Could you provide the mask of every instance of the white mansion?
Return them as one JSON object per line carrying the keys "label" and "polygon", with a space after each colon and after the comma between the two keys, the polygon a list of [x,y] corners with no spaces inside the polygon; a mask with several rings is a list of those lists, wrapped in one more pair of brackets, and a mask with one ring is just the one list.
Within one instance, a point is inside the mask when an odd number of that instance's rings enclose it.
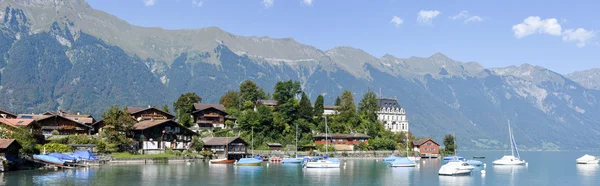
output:
{"label": "white mansion", "polygon": [[377,112],[378,120],[383,122],[384,128],[393,132],[402,132],[400,131],[409,132],[409,125],[404,108],[399,105],[396,99],[388,98],[380,98],[376,100],[380,108],[381,109]]}

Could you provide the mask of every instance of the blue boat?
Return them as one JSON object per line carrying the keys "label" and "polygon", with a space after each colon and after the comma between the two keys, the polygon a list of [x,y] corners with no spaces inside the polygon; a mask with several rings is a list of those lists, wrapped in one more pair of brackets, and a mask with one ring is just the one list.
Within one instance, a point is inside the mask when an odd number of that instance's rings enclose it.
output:
{"label": "blue boat", "polygon": [[465,160],[464,157],[454,155],[452,156],[448,156],[443,158],[444,161],[457,160],[461,160],[461,161]]}
{"label": "blue boat", "polygon": [[72,156],[78,159],[79,160],[99,160],[88,150],[78,150],[80,151],[76,151],[70,156]]}
{"label": "blue boat", "polygon": [[256,158],[242,158],[236,162],[236,165],[239,166],[261,166],[263,161]]}
{"label": "blue boat", "polygon": [[46,155],[51,156],[59,159],[62,160],[69,162],[73,162],[77,160],[78,159],[70,155],[56,152],[52,152],[54,153],[50,153]]}
{"label": "blue boat", "polygon": [[280,162],[283,163],[297,163],[299,164],[303,162],[303,158],[285,158]]}
{"label": "blue boat", "polygon": [[37,160],[45,163],[59,165],[64,165],[65,163],[65,161],[60,159],[53,156],[47,155],[33,155],[34,160]]}
{"label": "blue boat", "polygon": [[473,166],[481,166],[484,164],[480,161],[476,160],[467,160],[466,163]]}
{"label": "blue boat", "polygon": [[405,157],[396,158],[396,159],[390,163],[390,166],[395,167],[415,167],[416,165],[416,163],[415,162],[411,160],[406,157]]}
{"label": "blue boat", "polygon": [[397,159],[398,157],[391,155],[383,159],[385,163],[386,162],[391,162]]}

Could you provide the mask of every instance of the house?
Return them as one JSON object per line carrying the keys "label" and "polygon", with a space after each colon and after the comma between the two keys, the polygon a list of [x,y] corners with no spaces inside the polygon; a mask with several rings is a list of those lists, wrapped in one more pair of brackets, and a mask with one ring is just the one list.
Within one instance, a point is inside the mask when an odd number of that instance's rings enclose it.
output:
{"label": "house", "polygon": [[[146,107],[148,108],[138,107],[127,107],[128,112],[132,118],[139,122],[146,120],[163,120],[172,119],[175,117],[174,116],[160,109],[155,108],[150,106]],[[93,134],[96,134],[104,129],[105,125],[104,120],[100,120],[90,125],[94,130],[93,129]]]}
{"label": "house", "polygon": [[160,153],[166,149],[181,150],[188,149],[193,136],[199,135],[198,134],[172,120],[145,120],[135,124],[133,127],[134,139],[136,142],[138,149],[143,153]]}
{"label": "house", "polygon": [[419,152],[421,155],[421,157],[436,158],[438,157],[439,151],[439,144],[430,138],[425,138],[427,139],[422,139],[415,141],[413,141],[413,151],[415,152]]}
{"label": "house", "polygon": [[175,117],[174,116],[160,109],[155,108],[150,106],[146,107],[148,108],[134,107],[127,107],[127,110],[131,116],[132,117],[138,121],[154,119],[155,120],[173,119]]}
{"label": "house", "polygon": [[272,150],[277,151],[281,151],[282,147],[283,146],[279,143],[267,143],[267,144],[271,151]]}
{"label": "house", "polygon": [[371,137],[367,135],[359,133],[353,133],[349,134],[328,134],[326,139],[325,134],[318,134],[313,136],[313,138],[315,145],[325,145],[323,144],[333,145],[336,150],[341,151],[353,151],[354,149],[354,145],[358,145],[362,143],[368,144],[368,139],[372,138]]}
{"label": "house", "polygon": [[18,116],[7,111],[3,110],[0,109],[0,118],[15,118]]}
{"label": "house", "polygon": [[92,125],[95,121],[95,119],[90,115],[85,114],[81,114],[78,112],[74,114],[75,113],[71,113],[59,110],[59,111],[56,112],[52,111],[45,111],[47,112],[40,114],[42,115],[51,116],[55,115],[59,115],[81,123],[90,126],[88,125]]}
{"label": "house", "polygon": [[337,112],[338,106],[334,106],[326,105],[324,107],[323,115],[333,115],[338,114],[338,110]]}
{"label": "house", "polygon": [[45,135],[49,135],[55,130],[61,135],[66,135],[87,134],[91,134],[93,128],[90,126],[74,120],[60,115],[46,115],[40,114],[42,115],[30,114],[20,114],[16,117],[19,119],[33,119],[41,126],[42,134]]}
{"label": "house", "polygon": [[383,123],[385,129],[394,132],[409,132],[409,123],[406,117],[405,109],[400,106],[395,98],[378,98],[377,102],[380,108],[376,113],[379,121]]}
{"label": "house", "polygon": [[11,161],[19,158],[19,150],[23,147],[14,139],[0,139],[0,157],[4,157],[7,160]]}
{"label": "house", "polygon": [[255,109],[256,112],[256,108],[257,107],[259,107],[257,106],[264,105],[268,107],[275,108],[278,106],[278,101],[276,100],[266,100],[260,99],[256,101],[255,105],[256,107],[253,109]]}
{"label": "house", "polygon": [[4,126],[0,126],[0,128],[5,126],[8,127],[21,128],[25,129],[36,138],[38,143],[42,143],[44,138],[42,132],[41,127],[37,121],[33,119],[12,119],[0,118],[0,123]]}
{"label": "house", "polygon": [[229,115],[226,111],[225,106],[221,104],[203,104],[195,103],[194,106],[194,111],[192,114],[197,130],[201,130],[206,129],[212,130],[217,127],[219,127],[223,129],[226,128],[225,123],[226,120],[235,120],[235,119],[227,117]]}
{"label": "house", "polygon": [[227,147],[227,159],[239,159],[243,157],[247,154],[248,143],[239,137],[206,137],[201,140],[204,142],[204,149],[211,151],[219,157],[225,157],[225,147]]}

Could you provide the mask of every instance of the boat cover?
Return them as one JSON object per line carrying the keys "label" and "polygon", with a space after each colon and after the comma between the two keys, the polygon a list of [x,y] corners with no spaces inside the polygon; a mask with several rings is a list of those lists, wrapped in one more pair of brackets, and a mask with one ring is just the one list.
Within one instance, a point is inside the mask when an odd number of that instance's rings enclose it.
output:
{"label": "boat cover", "polygon": [[46,155],[50,156],[63,160],[65,160],[74,161],[78,159],[74,157],[66,154],[56,152],[52,152],[54,153],[50,153]]}
{"label": "boat cover", "polygon": [[75,151],[72,155],[73,156],[80,160],[99,160],[90,152],[92,151],[86,150],[77,150],[79,151]]}
{"label": "boat cover", "polygon": [[402,158],[397,158],[392,162],[390,163],[393,164],[397,164],[395,165],[404,164],[415,164],[414,162],[409,159],[405,157],[400,157]]}

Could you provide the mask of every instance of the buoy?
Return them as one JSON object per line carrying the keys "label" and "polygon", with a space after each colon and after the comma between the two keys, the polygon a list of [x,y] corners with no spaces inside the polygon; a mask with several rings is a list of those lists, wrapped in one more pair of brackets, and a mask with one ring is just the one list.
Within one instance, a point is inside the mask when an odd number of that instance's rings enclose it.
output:
{"label": "buoy", "polygon": [[527,166],[528,166],[528,163],[524,164]]}
{"label": "buoy", "polygon": [[484,175],[486,174],[486,170],[481,170],[481,174]]}

